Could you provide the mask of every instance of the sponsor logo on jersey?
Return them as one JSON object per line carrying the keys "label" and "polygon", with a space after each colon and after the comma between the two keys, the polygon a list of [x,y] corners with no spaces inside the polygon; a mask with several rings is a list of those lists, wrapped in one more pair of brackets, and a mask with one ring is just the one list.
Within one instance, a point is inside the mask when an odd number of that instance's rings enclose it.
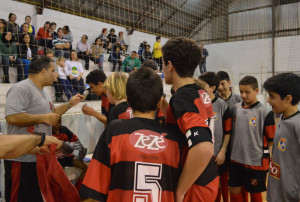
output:
{"label": "sponsor logo on jersey", "polygon": [[254,117],[252,117],[249,122],[249,125],[254,126],[256,126],[256,118]]}
{"label": "sponsor logo on jersey", "polygon": [[132,146],[145,153],[159,153],[167,149],[168,143],[164,136],[168,135],[165,133],[160,134],[149,130],[140,130],[134,132],[130,135],[129,140]]}
{"label": "sponsor logo on jersey", "polygon": [[287,146],[287,141],[283,138],[281,138],[278,143],[278,149],[282,151],[285,151]]}
{"label": "sponsor logo on jersey", "polygon": [[251,183],[253,186],[257,186],[258,184],[258,180],[256,179],[251,179]]}
{"label": "sponsor logo on jersey", "polygon": [[215,112],[214,111],[212,118],[214,121],[217,121],[218,119],[217,113]]}
{"label": "sponsor logo on jersey", "polygon": [[198,91],[198,92],[202,101],[204,104],[207,111],[208,117],[211,117],[213,115],[213,111],[212,104],[211,100],[208,94],[205,90],[201,89],[199,90]]}
{"label": "sponsor logo on jersey", "polygon": [[271,158],[269,170],[270,170],[270,176],[271,176],[279,180],[280,178],[280,166],[277,164],[273,162],[273,158]]}

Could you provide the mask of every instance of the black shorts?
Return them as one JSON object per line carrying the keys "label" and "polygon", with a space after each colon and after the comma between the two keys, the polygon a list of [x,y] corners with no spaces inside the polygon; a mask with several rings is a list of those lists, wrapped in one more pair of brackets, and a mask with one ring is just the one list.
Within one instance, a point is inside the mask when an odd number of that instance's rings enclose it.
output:
{"label": "black shorts", "polygon": [[37,175],[36,162],[22,162],[10,161],[4,160],[5,172],[5,198],[6,202],[14,201],[31,202],[43,202],[43,200],[39,186]]}
{"label": "black shorts", "polygon": [[218,168],[218,173],[220,177],[223,173],[224,173],[228,171],[229,167],[228,164],[229,163],[225,161],[225,163],[219,166],[217,166]]}
{"label": "black shorts", "polygon": [[233,187],[239,187],[244,186],[247,192],[253,193],[257,193],[261,192],[266,191],[266,176],[268,171],[249,169],[251,168],[246,168],[243,166],[239,164],[233,163],[235,162],[230,162],[229,171],[229,179],[228,186]]}
{"label": "black shorts", "polygon": [[58,162],[60,163],[63,168],[68,167],[73,167],[73,163],[74,155],[70,155],[72,156],[62,157],[64,158],[58,158]]}

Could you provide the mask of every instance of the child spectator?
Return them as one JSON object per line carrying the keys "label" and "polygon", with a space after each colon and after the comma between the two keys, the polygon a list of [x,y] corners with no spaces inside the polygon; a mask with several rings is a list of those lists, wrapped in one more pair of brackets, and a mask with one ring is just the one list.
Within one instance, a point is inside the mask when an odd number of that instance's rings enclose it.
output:
{"label": "child spectator", "polygon": [[56,57],[60,57],[62,56],[66,58],[69,58],[70,56],[70,44],[68,40],[63,38],[63,32],[62,28],[58,28],[57,32],[57,36],[53,39],[52,43],[54,48],[55,55]]}
{"label": "child spectator", "polygon": [[[61,118],[56,125],[52,127],[52,136],[53,136],[60,140],[64,142],[67,142],[74,150],[73,154],[67,156],[61,152],[56,153],[58,161],[61,165],[63,168],[68,167],[74,167],[79,168],[83,171],[82,172],[79,177],[76,184],[76,187],[79,191],[79,188],[81,185],[84,177],[87,170],[87,164],[83,162],[83,158],[85,157],[87,150],[88,149],[84,148],[77,136],[65,126],[61,126]],[[75,151],[77,153],[78,151],[78,155],[74,155]]]}
{"label": "child spectator", "polygon": [[112,45],[109,41],[108,37],[107,36],[107,32],[108,34],[107,28],[103,28],[102,31],[102,32],[99,37],[100,38],[102,42],[103,48],[106,48],[107,49],[107,53],[110,53],[111,47]]}
{"label": "child spectator", "polygon": [[50,22],[48,21],[46,21],[44,25],[44,27],[39,28],[36,38],[36,41],[37,39],[39,45],[44,47],[44,52],[46,52],[45,49],[52,46],[52,37],[50,31]]}
{"label": "child spectator", "polygon": [[91,48],[92,53],[91,54],[91,60],[95,62],[93,63],[97,63],[100,71],[103,71],[104,53],[103,55],[102,51],[103,47],[101,41],[101,39],[100,38],[96,38],[94,43],[93,44]]}
{"label": "child spectator", "polygon": [[[31,43],[31,39],[34,39],[30,37],[32,35],[28,34],[25,34],[23,37],[22,41],[19,47],[19,53],[20,57],[22,60],[23,67],[25,79],[28,78],[29,65],[30,65],[32,58],[38,55],[37,50],[37,46]],[[24,28],[23,31],[25,30]]]}
{"label": "child spectator", "polygon": [[101,96],[101,114],[96,111],[92,108],[88,106],[84,105],[82,108],[83,113],[87,115],[93,116],[99,120],[101,122],[106,125],[107,123],[107,117],[112,106],[114,106],[109,103],[106,93],[106,89],[104,87],[104,83],[106,79],[106,76],[104,72],[99,70],[94,70],[88,74],[86,78],[86,83],[89,84],[91,93],[93,93],[97,95],[97,96]]}
{"label": "child spectator", "polygon": [[234,202],[243,201],[243,197],[242,188],[244,187],[247,192],[250,192],[251,201],[262,201],[262,197],[261,192],[266,191],[266,183],[265,185],[266,176],[269,165],[269,148],[272,144],[275,130],[274,112],[268,112],[264,106],[258,101],[256,96],[259,91],[257,79],[252,76],[247,76],[239,81],[240,92],[243,102],[236,104],[233,110],[233,129],[234,133],[233,135],[231,157],[229,172],[229,181],[230,201]]}
{"label": "child spectator", "polygon": [[163,92],[163,86],[160,77],[150,69],[146,68],[141,68],[130,75],[126,86],[126,90],[128,101],[133,110],[134,118],[126,120],[120,120],[111,122],[104,131],[99,141],[85,177],[80,191],[82,195],[95,200],[111,202],[116,201],[120,202],[131,201],[160,201],[169,202],[174,201],[174,191],[176,187],[177,181],[179,157],[180,153],[176,135],[170,133],[166,127],[154,120],[154,115],[157,108],[160,105]]}
{"label": "child spectator", "polygon": [[300,201],[300,180],[299,176],[300,166],[300,121],[300,114],[297,105],[300,99],[300,80],[299,76],[292,73],[283,73],[267,79],[263,86],[268,92],[269,96],[267,100],[272,107],[274,113],[282,114],[277,126],[275,134],[269,175],[268,179],[267,198],[268,202],[277,202]]}
{"label": "child spectator", "polygon": [[128,45],[126,43],[124,37],[124,33],[121,31],[118,33],[117,44],[120,45],[124,55],[126,55]]}
{"label": "child spectator", "polygon": [[214,158],[216,163],[218,167],[218,171],[220,178],[220,185],[216,202],[221,202],[221,194],[222,192],[223,202],[229,202],[228,189],[228,177],[228,168],[229,160],[228,155],[226,159],[226,154],[229,142],[232,129],[232,119],[229,108],[226,102],[217,96],[215,94],[219,85],[219,79],[215,72],[207,72],[199,76],[200,81],[204,83],[205,89],[209,95],[212,101],[213,111],[213,116],[212,121],[214,122],[213,127],[214,149]]}
{"label": "child spectator", "polygon": [[220,84],[218,88],[219,97],[223,99],[227,103],[231,110],[236,103],[238,103],[242,102],[242,98],[238,95],[231,92],[230,89],[231,81],[229,76],[227,72],[223,71],[219,71],[217,74],[220,80]]}
{"label": "child spectator", "polygon": [[162,47],[160,43],[161,42],[161,38],[162,37],[158,36],[156,37],[156,41],[153,47],[153,57],[155,61],[159,67],[159,70],[162,71],[162,50],[161,52]]}
{"label": "child spectator", "polygon": [[219,183],[219,179],[216,165],[213,158],[214,148],[212,141],[212,133],[209,127],[210,120],[213,114],[212,104],[208,94],[195,83],[193,78],[194,72],[199,63],[201,56],[199,47],[195,41],[181,37],[169,40],[162,48],[163,58],[163,72],[166,84],[172,84],[175,92],[170,101],[166,119],[167,124],[176,130],[178,137],[182,146],[183,152],[182,160],[180,164],[183,168],[179,179],[175,195],[177,201],[182,201],[186,202],[193,201],[214,201],[217,196]]}
{"label": "child spectator", "polygon": [[141,42],[139,47],[138,54],[141,61],[142,55],[142,53],[146,50],[147,42],[145,39],[142,44]]}
{"label": "child spectator", "polygon": [[[25,19],[25,23],[27,23],[29,25],[28,32],[30,34],[34,37],[35,37],[35,28],[32,24],[31,26],[31,16],[26,16]],[[23,32],[23,28],[21,26],[20,30],[21,34]]]}
{"label": "child spectator", "polygon": [[17,42],[17,36],[19,32],[20,29],[18,24],[16,22],[17,17],[16,16],[14,13],[10,13],[8,18],[9,18],[7,22],[7,31],[12,33],[12,40],[15,42]]}
{"label": "child spectator", "polygon": [[115,49],[115,51],[112,51],[111,55],[110,55],[113,65],[112,73],[113,72],[115,72],[116,67],[117,63],[119,65],[118,67],[118,71],[121,71],[122,63],[121,53],[120,50],[120,46],[116,46]]}
{"label": "child spectator", "polygon": [[106,87],[106,94],[110,104],[113,104],[114,106],[109,112],[107,119],[107,124],[116,119],[128,119],[132,118],[132,110],[128,104],[126,98],[126,89],[127,77],[124,73],[120,72],[121,73],[114,73],[109,76],[105,81],[104,84],[105,89]]}
{"label": "child spectator", "polygon": [[142,55],[141,59],[142,58],[141,62],[143,63],[149,61],[147,60],[152,60],[153,58],[152,59],[152,54],[150,50],[151,46],[149,45],[147,45],[145,51],[143,51]]}
{"label": "child spectator", "polygon": [[129,73],[130,72],[138,69],[139,67],[140,69],[141,64],[140,60],[137,57],[137,53],[136,51],[132,51],[131,56],[127,57],[123,62],[122,66],[122,70]]}
{"label": "child spectator", "polygon": [[73,95],[77,94],[76,90],[74,90],[71,84],[67,78],[68,74],[69,76],[68,68],[65,63],[66,59],[63,57],[59,57],[56,62],[57,66],[58,74],[58,83],[60,84],[60,88],[63,90],[66,95],[68,99],[69,100]]}
{"label": "child spectator", "polygon": [[89,70],[89,61],[90,57],[89,56],[91,52],[91,50],[89,44],[87,43],[88,37],[87,35],[82,35],[81,39],[82,40],[77,43],[76,51],[78,55],[78,58],[85,60],[85,69],[88,70]]}
{"label": "child spectator", "polygon": [[67,61],[68,73],[69,73],[68,78],[72,85],[75,90],[81,94],[83,94],[84,90],[85,90],[83,78],[82,78],[84,71],[82,65],[78,60],[76,51],[72,50],[71,53],[71,61]]}
{"label": "child spectator", "polygon": [[2,36],[2,40],[0,43],[0,54],[2,58],[2,63],[4,76],[3,79],[3,83],[10,83],[9,76],[9,65],[11,64],[16,65],[18,74],[17,79],[18,82],[22,80],[23,80],[23,73],[22,62],[21,58],[18,58],[17,55],[17,47],[15,42],[13,42],[12,38],[13,36],[11,32],[4,32]]}
{"label": "child spectator", "polygon": [[113,28],[111,28],[109,32],[110,32],[107,36],[107,37],[109,41],[112,45],[116,45],[115,44],[117,41],[117,36],[115,34],[115,29]]}

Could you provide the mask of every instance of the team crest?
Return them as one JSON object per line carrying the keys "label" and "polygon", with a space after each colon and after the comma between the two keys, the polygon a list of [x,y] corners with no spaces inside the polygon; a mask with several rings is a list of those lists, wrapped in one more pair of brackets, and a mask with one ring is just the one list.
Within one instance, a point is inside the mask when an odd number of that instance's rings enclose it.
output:
{"label": "team crest", "polygon": [[217,121],[218,119],[217,113],[215,112],[214,111],[212,118],[214,121]]}
{"label": "team crest", "polygon": [[256,126],[256,118],[254,117],[252,117],[249,122],[249,125],[254,126]]}
{"label": "team crest", "polygon": [[278,149],[282,151],[285,151],[287,146],[287,143],[285,139],[283,138],[281,138],[278,144]]}
{"label": "team crest", "polygon": [[257,186],[258,184],[258,180],[256,179],[251,179],[251,183],[253,186]]}

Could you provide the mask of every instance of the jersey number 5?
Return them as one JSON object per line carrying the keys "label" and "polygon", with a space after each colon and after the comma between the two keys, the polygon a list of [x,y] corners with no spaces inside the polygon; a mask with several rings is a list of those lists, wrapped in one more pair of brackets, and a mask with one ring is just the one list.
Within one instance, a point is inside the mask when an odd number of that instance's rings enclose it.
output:
{"label": "jersey number 5", "polygon": [[[162,164],[149,163],[141,162],[135,162],[135,172],[134,185],[134,189],[133,202],[161,202],[161,195],[162,189],[158,181],[159,180],[161,179],[162,169]],[[151,196],[151,199],[147,198]]]}

